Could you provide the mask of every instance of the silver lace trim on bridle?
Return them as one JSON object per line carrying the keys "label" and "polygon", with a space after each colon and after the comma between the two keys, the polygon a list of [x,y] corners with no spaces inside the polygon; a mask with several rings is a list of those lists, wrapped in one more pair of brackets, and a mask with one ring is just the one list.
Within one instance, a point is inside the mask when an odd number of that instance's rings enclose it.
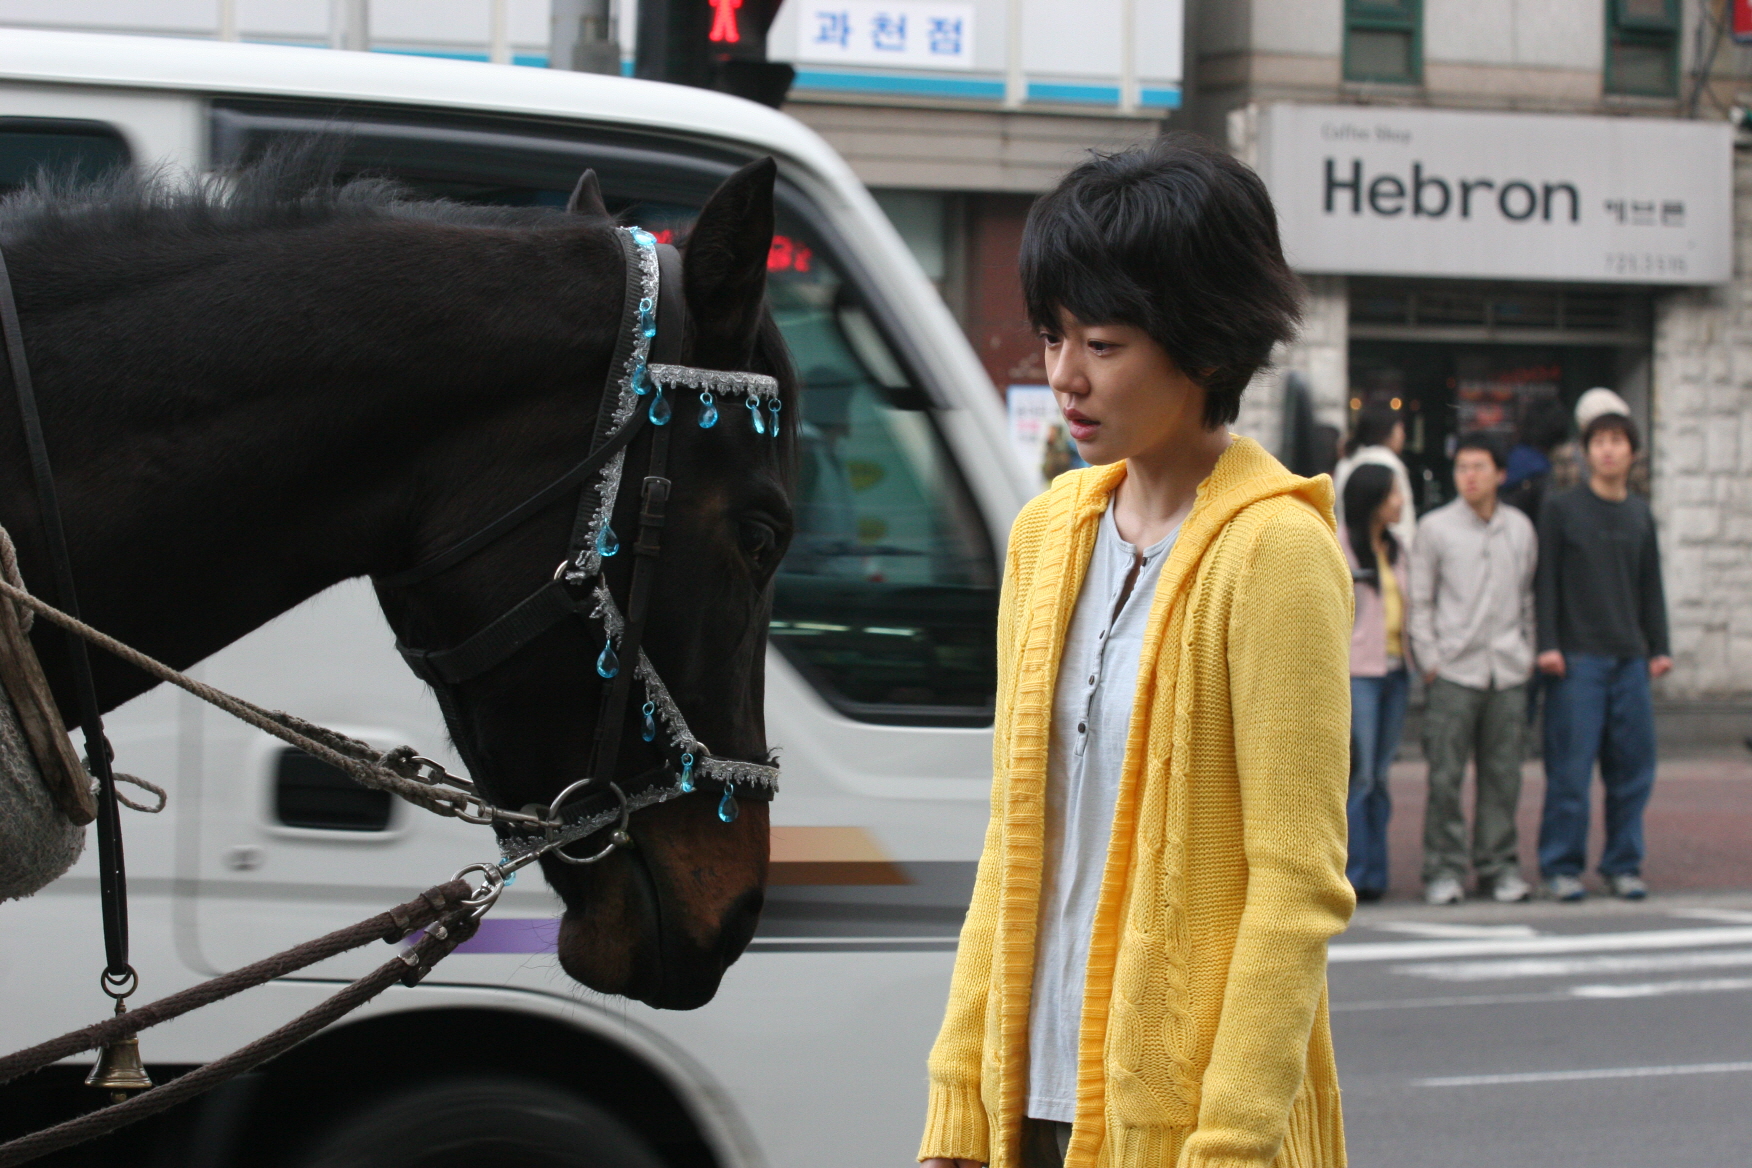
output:
{"label": "silver lace trim on bridle", "polygon": [[[652,331],[635,322],[635,340],[617,384],[619,396],[613,418],[614,430],[625,424],[643,401],[637,385],[641,372],[655,386],[683,386],[722,395],[777,400],[779,389],[776,379],[757,373],[709,370],[668,364],[647,365]],[[775,766],[713,757],[692,732],[664,682],[641,648],[633,667],[669,745],[679,753],[693,755],[693,778],[732,787],[758,788],[777,794],[779,769]],[[611,521],[622,479],[625,449],[607,461],[599,473],[598,496],[600,501],[581,555],[564,571],[568,584],[594,580],[592,616],[601,621],[606,636],[617,641],[625,630],[625,619],[602,578],[598,536]],[[625,797],[621,805],[577,821],[548,836],[511,836],[502,841],[506,858],[512,860],[579,840],[614,824],[629,813],[686,795],[680,774],[670,784],[654,784]],[[655,238],[638,227],[625,228],[638,246],[642,316],[651,312],[657,303],[660,280]]]}

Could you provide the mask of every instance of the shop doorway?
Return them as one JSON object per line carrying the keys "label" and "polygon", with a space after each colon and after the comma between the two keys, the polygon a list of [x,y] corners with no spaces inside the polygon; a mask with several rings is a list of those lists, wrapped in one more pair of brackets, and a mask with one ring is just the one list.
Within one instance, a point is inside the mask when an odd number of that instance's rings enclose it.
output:
{"label": "shop doorway", "polygon": [[1567,420],[1580,394],[1597,385],[1612,388],[1626,398],[1636,419],[1647,434],[1650,345],[1647,296],[1616,290],[1500,286],[1438,281],[1377,281],[1353,279],[1350,290],[1349,403],[1353,413],[1368,404],[1388,404],[1402,410],[1406,423],[1405,461],[1420,514],[1453,499],[1452,458],[1459,435],[1476,429],[1495,433],[1509,447],[1519,440],[1542,403],[1558,403]]}
{"label": "shop doorway", "polygon": [[1403,457],[1412,480],[1419,514],[1449,501],[1454,495],[1451,475],[1454,446],[1461,434],[1477,430],[1498,434],[1506,448],[1514,444],[1537,402],[1557,401],[1568,414],[1581,394],[1593,386],[1619,386],[1623,354],[1613,347],[1585,346],[1462,345],[1424,342],[1356,341],[1350,345],[1351,406],[1353,411],[1373,403],[1395,404],[1406,418],[1406,441]]}

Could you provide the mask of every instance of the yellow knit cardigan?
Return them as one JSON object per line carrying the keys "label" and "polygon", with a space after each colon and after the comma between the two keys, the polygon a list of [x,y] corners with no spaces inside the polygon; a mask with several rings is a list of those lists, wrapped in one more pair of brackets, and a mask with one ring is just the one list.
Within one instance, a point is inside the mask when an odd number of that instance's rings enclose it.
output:
{"label": "yellow knit cardigan", "polygon": [[[1345,926],[1355,906],[1345,867],[1352,583],[1334,536],[1330,479],[1297,479],[1252,440],[1236,438],[1203,484],[1161,573],[1141,653],[1136,701],[1091,943],[1081,1027],[1076,1111],[1066,1168],[1343,1168],[1346,1152],[1326,1001],[1325,943]],[[946,1018],[929,1060],[929,1107],[920,1157],[956,1157],[1016,1168],[1027,1093],[1027,1033],[1041,875],[1048,736],[1059,657],[1109,496],[1125,473],[1122,464],[1067,473],[1021,512],[1011,536],[1001,603],[992,811],[973,899],[962,931]]]}

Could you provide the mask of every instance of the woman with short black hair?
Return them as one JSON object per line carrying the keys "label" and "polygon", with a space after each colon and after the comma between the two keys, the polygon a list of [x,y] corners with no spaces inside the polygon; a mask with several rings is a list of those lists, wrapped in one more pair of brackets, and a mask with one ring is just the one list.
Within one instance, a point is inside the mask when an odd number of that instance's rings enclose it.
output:
{"label": "woman with short black hair", "polygon": [[1264,1168],[1279,1159],[1306,1168],[1344,1165],[1342,1122],[1325,993],[1326,939],[1343,929],[1355,905],[1345,869],[1351,579],[1335,538],[1330,479],[1294,477],[1255,442],[1228,433],[1246,387],[1298,322],[1298,284],[1283,260],[1271,201],[1257,174],[1205,141],[1176,135],[1139,150],[1090,158],[1034,205],[1024,234],[1021,276],[1056,401],[1087,468],[1064,473],[1019,515],[1011,535],[1000,609],[992,814],[942,1030],[930,1058],[930,1102],[920,1157],[934,1168],[1157,1168]]}

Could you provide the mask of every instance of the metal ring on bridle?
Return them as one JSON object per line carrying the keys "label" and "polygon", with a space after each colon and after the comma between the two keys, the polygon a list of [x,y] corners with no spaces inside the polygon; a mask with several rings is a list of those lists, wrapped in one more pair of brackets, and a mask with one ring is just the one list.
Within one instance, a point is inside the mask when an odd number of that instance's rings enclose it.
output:
{"label": "metal ring on bridle", "polygon": [[127,965],[122,975],[117,976],[108,968],[104,969],[100,975],[100,985],[104,993],[116,1000],[120,1001],[132,995],[138,987],[138,975],[132,966]]}
{"label": "metal ring on bridle", "polygon": [[575,865],[586,865],[598,862],[618,848],[626,846],[632,842],[628,829],[631,811],[627,797],[618,784],[611,782],[607,784],[618,800],[619,819],[610,834],[608,843],[599,851],[587,857],[580,858],[567,855],[563,850],[564,844],[555,842],[562,806],[571,793],[595,783],[594,778],[586,778],[573,783],[560,792],[548,808],[547,819],[555,825],[546,829],[550,853],[563,862]]}

